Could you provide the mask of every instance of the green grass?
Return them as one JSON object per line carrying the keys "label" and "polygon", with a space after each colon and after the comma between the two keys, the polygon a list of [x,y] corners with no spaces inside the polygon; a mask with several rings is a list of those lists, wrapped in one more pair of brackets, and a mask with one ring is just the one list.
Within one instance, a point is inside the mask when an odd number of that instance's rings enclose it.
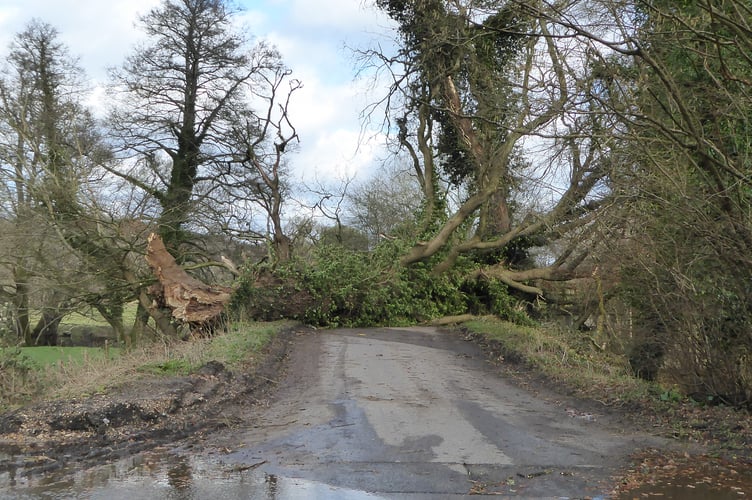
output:
{"label": "green grass", "polygon": [[649,394],[657,389],[651,385],[632,376],[624,357],[596,348],[594,342],[586,334],[566,330],[553,326],[522,326],[499,320],[481,319],[462,324],[465,328],[497,343],[500,348],[502,357],[514,362],[520,362],[547,377],[570,388],[580,395],[604,402],[621,402],[654,397]]}
{"label": "green grass", "polygon": [[[65,315],[61,322],[61,326],[109,326],[106,320],[101,316],[97,310],[92,307],[87,310],[75,311]],[[123,318],[123,324],[127,327],[133,325],[136,315],[138,304],[137,302],[131,302],[124,305]],[[30,321],[33,326],[41,319],[41,311],[30,311]]]}
{"label": "green grass", "polygon": [[63,347],[41,347],[0,349],[0,410],[36,399],[55,397],[76,397],[97,392],[106,392],[109,387],[116,386],[123,381],[136,379],[140,376],[157,375],[172,376],[187,375],[197,370],[209,361],[218,361],[232,371],[241,371],[263,357],[261,352],[277,333],[294,324],[290,322],[281,321],[269,323],[244,323],[231,326],[228,332],[211,338],[186,341],[165,341],[139,345],[131,350],[108,348],[110,359],[105,359],[103,348]]}
{"label": "green grass", "polygon": [[265,347],[284,323],[275,323],[245,324],[234,324],[226,334],[213,338],[206,353],[207,361],[215,359],[220,360],[230,368],[237,368],[251,356]]}
{"label": "green grass", "polygon": [[[37,366],[43,368],[56,365],[62,363],[83,365],[92,361],[106,360],[104,348],[42,346],[38,347],[24,347],[20,348],[21,354],[27,358]],[[113,359],[120,354],[120,348],[108,348],[107,352],[109,359]]]}
{"label": "green grass", "polygon": [[282,321],[269,323],[235,323],[231,325],[227,332],[207,339],[198,339],[190,342],[177,344],[169,348],[159,360],[138,366],[137,371],[145,373],[170,376],[175,375],[186,375],[197,370],[209,361],[217,361],[223,364],[228,370],[236,370],[243,367],[244,363],[253,361],[258,353],[269,343],[276,333],[292,323]]}

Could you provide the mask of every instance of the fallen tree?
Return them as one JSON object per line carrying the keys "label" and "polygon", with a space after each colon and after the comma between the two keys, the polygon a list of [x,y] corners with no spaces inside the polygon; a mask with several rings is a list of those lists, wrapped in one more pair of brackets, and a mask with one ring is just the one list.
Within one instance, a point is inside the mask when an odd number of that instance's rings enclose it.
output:
{"label": "fallen tree", "polygon": [[229,302],[233,290],[228,287],[213,285],[208,285],[190,275],[178,265],[174,258],[167,250],[160,236],[153,233],[148,237],[147,252],[145,258],[159,282],[149,287],[148,293],[152,297],[159,307],[168,307],[172,312],[172,318],[189,325],[192,331],[211,333],[224,311],[225,306]]}

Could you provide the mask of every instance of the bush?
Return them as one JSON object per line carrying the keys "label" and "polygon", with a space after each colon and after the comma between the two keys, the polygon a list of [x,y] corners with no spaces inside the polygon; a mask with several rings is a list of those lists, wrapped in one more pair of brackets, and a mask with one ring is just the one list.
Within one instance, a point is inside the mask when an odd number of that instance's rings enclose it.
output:
{"label": "bush", "polygon": [[431,263],[420,263],[406,267],[396,264],[403,251],[398,242],[385,242],[372,252],[360,252],[333,245],[324,245],[316,247],[309,261],[295,260],[274,269],[264,268],[254,269],[242,278],[231,305],[231,310],[237,317],[264,321],[287,318],[318,326],[367,326],[412,324],[443,316],[462,314],[470,311],[477,314],[496,314],[503,318],[515,321],[529,321],[524,312],[515,307],[515,302],[508,293],[506,286],[498,282],[488,281],[475,285],[464,283],[465,270],[461,264],[454,271],[437,276],[431,274]]}
{"label": "bush", "polygon": [[684,393],[699,401],[745,406],[752,406],[752,332],[752,288],[749,283],[747,262],[737,262],[730,256],[704,248],[690,240],[684,241],[686,248],[670,255],[681,260],[681,266],[656,251],[651,262],[625,263],[621,273],[621,296],[634,312],[630,331],[621,333],[634,339],[634,347],[628,352],[636,374],[648,379],[659,379],[677,386]]}
{"label": "bush", "polygon": [[39,384],[37,378],[37,367],[29,357],[24,354],[19,347],[0,349],[0,408],[6,407],[13,403],[23,400],[33,395],[37,390]]}

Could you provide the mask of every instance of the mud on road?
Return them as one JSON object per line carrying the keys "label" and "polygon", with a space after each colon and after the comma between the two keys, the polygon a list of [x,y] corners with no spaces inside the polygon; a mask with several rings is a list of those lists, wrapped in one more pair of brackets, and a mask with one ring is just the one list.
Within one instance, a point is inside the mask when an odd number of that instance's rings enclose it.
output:
{"label": "mud on road", "polygon": [[161,376],[139,377],[136,381],[124,383],[101,394],[69,400],[47,401],[31,405],[0,415],[0,477],[5,473],[36,475],[65,468],[70,470],[108,462],[162,445],[210,434],[244,417],[258,399],[263,399],[274,386],[295,333],[290,329],[278,335],[264,351],[260,363],[250,366],[248,373],[230,373],[221,363],[209,362],[191,376],[169,377]]}
{"label": "mud on road", "polygon": [[[669,446],[668,442],[639,430],[619,415],[610,415],[537,385],[533,392],[506,380],[480,347],[459,335],[430,328],[382,328],[316,332],[305,329],[287,332],[272,342],[265,362],[249,374],[232,374],[214,362],[190,377],[144,380],[106,396],[37,405],[0,417],[0,475],[38,475],[62,470],[79,471],[167,445],[190,457],[209,456],[223,471],[250,472],[263,483],[283,484],[285,478],[328,487],[328,491],[365,492],[399,498],[459,497],[470,494],[541,496],[598,497],[611,489],[612,476],[627,465],[630,454],[640,449]],[[240,477],[241,497],[253,493],[241,489],[254,482]]]}

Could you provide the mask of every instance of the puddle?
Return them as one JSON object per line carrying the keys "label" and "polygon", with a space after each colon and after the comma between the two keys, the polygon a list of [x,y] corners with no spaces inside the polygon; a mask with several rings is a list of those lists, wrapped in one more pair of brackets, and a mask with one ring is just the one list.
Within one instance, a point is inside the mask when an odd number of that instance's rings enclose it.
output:
{"label": "puddle", "polygon": [[217,461],[199,460],[186,456],[153,453],[140,455],[115,463],[69,474],[62,471],[42,476],[25,476],[22,472],[0,474],[0,499],[75,499],[79,498],[110,500],[156,499],[163,500],[220,498],[227,499],[291,500],[296,499],[379,499],[383,497],[365,492],[340,488],[309,480],[271,475],[257,469],[230,466]]}
{"label": "puddle", "polygon": [[[14,471],[0,473],[0,500],[21,499],[79,499],[124,500],[145,499],[172,500],[217,498],[228,499],[288,500],[306,499],[359,500],[386,498],[376,494],[344,488],[305,479],[272,475],[261,469],[267,464],[260,458],[257,463],[241,464],[224,462],[222,457],[193,456],[173,451],[162,450],[138,455],[117,462],[80,471],[61,470],[41,475],[29,475],[20,467]],[[663,466],[642,477],[641,486],[621,492],[615,499],[673,498],[685,500],[728,500],[752,498],[752,475],[745,469],[738,473],[730,468],[698,469],[673,468],[667,469]]]}

